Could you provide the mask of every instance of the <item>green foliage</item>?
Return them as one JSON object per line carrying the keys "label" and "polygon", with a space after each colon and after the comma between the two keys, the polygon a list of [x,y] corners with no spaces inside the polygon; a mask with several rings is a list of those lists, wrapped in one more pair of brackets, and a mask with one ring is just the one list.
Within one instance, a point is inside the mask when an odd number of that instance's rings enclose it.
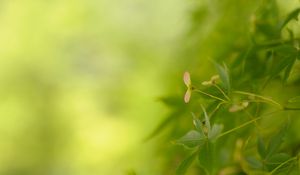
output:
{"label": "green foliage", "polygon": [[284,127],[281,131],[272,137],[271,138],[267,148],[267,153],[265,158],[267,159],[272,156],[273,156],[273,155],[278,149],[282,142],[283,137],[286,132],[286,128],[288,127]]}
{"label": "green foliage", "polygon": [[267,152],[266,147],[261,137],[258,137],[257,144],[257,149],[259,154],[262,159],[265,159],[266,155],[267,157]]}
{"label": "green foliage", "polygon": [[281,28],[281,29],[285,27],[287,23],[288,24],[291,20],[295,19],[293,20],[298,20],[298,16],[300,12],[300,8],[298,8],[296,9],[291,12],[290,13],[283,22],[280,28]]}
{"label": "green foliage", "polygon": [[[286,140],[286,134],[298,128],[297,123],[300,109],[299,86],[300,79],[299,68],[299,40],[297,30],[288,28],[291,21],[298,18],[300,9],[296,8],[282,17],[277,1],[271,0],[260,3],[253,2],[255,8],[245,16],[251,19],[246,28],[239,29],[240,35],[236,37],[238,41],[221,47],[209,45],[214,52],[197,53],[196,49],[199,45],[196,41],[192,47],[196,51],[188,54],[194,55],[193,61],[200,55],[214,58],[213,62],[215,70],[210,69],[211,65],[207,65],[209,74],[215,75],[209,79],[207,73],[198,71],[205,68],[203,60],[199,60],[199,64],[194,65],[195,61],[190,64],[196,67],[192,74],[193,81],[189,89],[193,97],[184,104],[172,105],[171,111],[184,110],[184,113],[178,113],[177,123],[183,121],[189,123],[193,120],[194,128],[190,125],[176,125],[172,130],[187,134],[181,134],[181,138],[171,132],[169,138],[175,137],[179,138],[175,143],[182,145],[192,152],[178,167],[177,174],[184,174],[190,166],[196,167],[199,171],[210,175],[219,174],[279,174],[300,173],[299,169],[294,165],[297,163],[299,151],[298,147],[300,139]],[[202,41],[202,47],[213,42],[217,43],[219,39],[234,41],[223,36],[216,39],[213,34],[209,41]],[[195,19],[200,12],[204,12],[203,8],[196,10],[194,18],[196,25],[204,22],[205,15],[201,13],[201,19]],[[230,7],[225,3],[218,6],[222,11]],[[198,155],[197,164],[192,164],[196,154]],[[232,28],[238,25],[229,21]],[[220,21],[219,26],[227,26]],[[288,31],[289,37],[283,34]],[[193,117],[187,117],[190,112]],[[229,33],[230,36],[235,37],[234,34]],[[223,11],[219,13],[229,14]],[[195,25],[191,33],[195,31]],[[288,92],[288,88],[294,91]],[[287,125],[291,120],[291,124]]]}
{"label": "green foliage", "polygon": [[271,68],[270,73],[270,77],[273,78],[277,76],[278,74],[284,70],[285,70],[284,73],[283,80],[286,81],[287,81],[293,66],[299,54],[299,51],[293,46],[284,44],[273,48]]}
{"label": "green foliage", "polygon": [[215,167],[215,163],[217,160],[215,158],[215,154],[214,156],[215,150],[215,145],[211,141],[207,141],[200,149],[198,157],[198,159],[200,166],[204,169],[207,174],[210,174],[214,172]]}
{"label": "green foliage", "polygon": [[181,175],[185,174],[187,170],[191,165],[196,157],[197,156],[197,152],[195,152],[193,153],[183,160],[179,166],[177,167],[176,172],[177,175]]}
{"label": "green foliage", "polygon": [[220,78],[222,82],[222,84],[227,91],[230,91],[231,86],[229,72],[227,67],[225,63],[223,63],[223,66],[216,63],[215,64],[215,65],[217,69],[218,73],[220,76]]}
{"label": "green foliage", "polygon": [[206,137],[200,132],[193,130],[190,131],[185,135],[175,142],[178,144],[181,144],[189,148],[193,148],[198,146],[202,146],[206,141]]}

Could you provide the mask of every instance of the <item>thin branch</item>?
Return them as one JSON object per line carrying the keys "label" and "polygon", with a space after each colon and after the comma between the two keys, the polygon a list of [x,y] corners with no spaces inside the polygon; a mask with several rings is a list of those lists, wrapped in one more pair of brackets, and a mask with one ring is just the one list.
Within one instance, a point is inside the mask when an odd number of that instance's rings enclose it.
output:
{"label": "thin branch", "polygon": [[266,102],[270,102],[269,103],[274,105],[281,109],[285,109],[284,108],[282,105],[275,101],[269,98],[256,94],[248,92],[240,91],[233,91],[233,93],[244,95],[252,96],[265,100]]}
{"label": "thin branch", "polygon": [[260,117],[258,117],[245,123],[239,126],[234,128],[222,133],[223,134],[221,134],[216,138],[219,138],[228,134],[235,131],[248,125],[252,123],[257,121],[258,120],[262,118]]}
{"label": "thin branch", "polygon": [[229,130],[220,134],[217,138],[219,138],[230,133],[235,131],[248,125],[252,123],[257,121],[258,120],[262,119],[263,116],[266,116],[271,115],[279,111],[277,110],[275,111],[273,111],[260,116],[261,117],[258,117],[254,119],[244,123],[245,124],[243,124],[239,126]]}
{"label": "thin branch", "polygon": [[225,104],[225,102],[220,102],[214,110],[213,110],[209,116],[211,118],[214,113],[219,109],[222,104]]}
{"label": "thin branch", "polygon": [[198,92],[205,95],[210,97],[221,101],[225,102],[227,101],[223,99],[210,94],[202,91],[198,89],[194,89],[196,90],[192,90]]}
{"label": "thin branch", "polygon": [[291,158],[282,163],[272,170],[269,174],[270,175],[272,175],[274,173],[280,168],[291,161],[298,159],[296,158],[298,157],[294,157],[292,158]]}
{"label": "thin branch", "polygon": [[218,85],[214,84],[214,88],[215,87],[222,93],[225,98],[229,101],[231,100],[226,94]]}

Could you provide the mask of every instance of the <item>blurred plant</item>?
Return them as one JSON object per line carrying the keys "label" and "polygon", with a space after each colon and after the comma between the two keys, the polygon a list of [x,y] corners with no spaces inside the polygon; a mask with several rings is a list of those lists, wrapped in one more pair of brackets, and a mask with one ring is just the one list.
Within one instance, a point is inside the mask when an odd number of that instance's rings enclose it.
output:
{"label": "blurred plant", "polygon": [[[294,75],[296,81],[288,82],[292,71],[299,68],[300,51],[299,44],[300,39],[294,36],[294,31],[286,27],[292,20],[297,19],[300,12],[299,7],[288,14],[283,20],[278,17],[278,12],[275,1],[265,1],[251,17],[250,30],[251,35],[249,45],[245,45],[239,49],[237,56],[226,63],[219,64],[218,61],[214,62],[217,73],[208,80],[201,82],[201,88],[192,83],[190,73],[186,71],[183,77],[187,90],[184,96],[184,102],[189,105],[183,106],[176,97],[165,98],[161,100],[175,111],[153,132],[152,137],[158,133],[181,116],[191,112],[194,128],[172,143],[184,146],[189,152],[177,167],[176,174],[185,174],[196,158],[198,163],[195,167],[198,173],[226,175],[233,174],[300,174],[299,146],[285,143],[285,136],[288,132],[294,119],[289,116],[299,116],[300,105],[299,94],[291,94],[295,96],[290,99],[290,94],[280,94],[286,101],[275,100],[275,96],[269,97],[268,91],[279,85],[275,83],[280,79],[283,87],[292,87],[299,88],[299,74]],[[172,131],[185,130],[189,127],[178,128],[174,127]],[[282,35],[285,29],[289,34],[288,39]],[[282,119],[269,119],[279,114]],[[201,97],[195,95],[191,100],[191,93],[199,93]],[[275,122],[274,126],[269,125]]]}
{"label": "blurred plant", "polygon": [[[213,152],[215,152],[214,144],[219,138],[229,134],[257,121],[257,120],[262,119],[263,115],[243,123],[236,127],[222,133],[223,125],[221,124],[214,124],[211,126],[210,118],[212,115],[208,116],[207,112],[203,105],[200,106],[203,111],[204,118],[203,123],[193,112],[193,122],[196,130],[192,130],[175,142],[177,144],[183,145],[187,148],[196,148],[193,154],[187,157],[179,166],[177,170],[177,174],[184,174],[186,170],[196,157],[197,154],[199,159],[198,158],[200,164],[207,174],[216,174],[217,170],[214,166],[214,157]],[[224,66],[217,64],[216,65],[220,75],[214,75],[209,81],[205,81],[201,84],[205,86],[209,85],[217,87],[216,90],[220,92],[226,99],[222,97],[213,95],[207,92],[200,90],[195,87],[191,88],[190,74],[187,72],[184,73],[184,83],[189,87],[184,99],[186,103],[189,102],[191,91],[199,92],[213,98],[211,99],[222,102],[215,106],[214,112],[219,109],[221,105],[228,107],[228,111],[232,113],[244,110],[252,103],[266,103],[274,106],[281,110],[287,110],[288,108],[269,98],[253,93],[241,91],[230,91],[230,85],[228,69],[224,63]],[[297,160],[299,155],[292,157],[285,153],[276,153],[277,150],[281,143],[286,127],[281,132],[272,138],[267,149],[260,137],[258,141],[258,152],[261,157],[261,161],[251,157],[247,157],[246,159],[250,166],[257,169],[262,168],[262,170],[269,170],[271,174],[275,172],[284,165]],[[238,102],[234,102],[233,96],[236,94],[239,95],[246,96],[246,100],[242,100]],[[225,91],[215,82],[220,77],[222,77],[222,87],[226,87],[228,92],[226,95]],[[298,98],[294,97],[290,102]],[[188,93],[188,100],[185,99]],[[295,108],[294,110],[299,110]]]}

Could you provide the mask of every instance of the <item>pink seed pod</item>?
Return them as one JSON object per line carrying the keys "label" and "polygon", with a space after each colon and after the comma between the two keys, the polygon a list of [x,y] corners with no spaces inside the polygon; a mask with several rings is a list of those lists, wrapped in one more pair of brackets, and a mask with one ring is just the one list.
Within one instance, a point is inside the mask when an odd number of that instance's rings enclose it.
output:
{"label": "pink seed pod", "polygon": [[184,74],[183,79],[186,86],[189,87],[191,84],[190,73],[186,71],[185,73],[184,71]]}
{"label": "pink seed pod", "polygon": [[184,83],[187,87],[187,90],[184,96],[184,102],[187,103],[190,101],[192,91],[192,87],[191,82],[190,73],[186,71],[185,73],[184,71],[183,79]]}

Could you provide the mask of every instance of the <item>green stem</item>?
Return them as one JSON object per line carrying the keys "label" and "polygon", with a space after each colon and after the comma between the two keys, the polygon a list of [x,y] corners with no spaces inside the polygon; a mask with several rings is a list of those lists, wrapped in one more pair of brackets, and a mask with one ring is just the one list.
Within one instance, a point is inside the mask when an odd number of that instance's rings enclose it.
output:
{"label": "green stem", "polygon": [[262,118],[260,117],[258,117],[245,123],[239,126],[229,130],[225,132],[224,132],[217,137],[218,138],[219,138],[230,133],[235,131],[248,125],[252,123],[257,121],[258,120]]}
{"label": "green stem", "polygon": [[230,100],[230,99],[226,94],[218,85],[214,84],[214,85],[223,95],[229,102]]}
{"label": "green stem", "polygon": [[280,39],[276,40],[272,40],[261,44],[256,45],[259,46],[257,47],[262,49],[266,48],[275,47],[281,44],[286,44],[291,42],[298,41],[300,40],[300,38],[295,38],[291,40],[284,40]]}
{"label": "green stem", "polygon": [[296,158],[298,157],[294,157],[292,158],[291,158],[282,163],[272,170],[269,174],[270,175],[272,175],[274,173],[280,168],[291,161],[298,159]]}
{"label": "green stem", "polygon": [[[251,113],[246,110],[245,109],[245,113],[251,118],[249,119],[255,119],[255,116],[251,115]],[[255,125],[259,130],[260,128],[258,124],[257,121],[254,121]]]}
{"label": "green stem", "polygon": [[287,110],[300,110],[300,108],[295,108],[285,107],[282,109]]}
{"label": "green stem", "polygon": [[275,101],[269,98],[259,95],[252,93],[241,91],[233,91],[233,93],[244,95],[253,96],[261,99],[267,101],[265,102],[269,102],[269,103],[274,105],[281,109],[285,109],[284,108],[282,105]]}
{"label": "green stem", "polygon": [[225,102],[220,102],[217,106],[211,113],[209,116],[211,118],[214,113],[219,109],[221,105],[227,103]]}
{"label": "green stem", "polygon": [[[263,103],[270,104],[270,102],[265,100],[248,100],[248,102],[261,103]],[[285,109],[284,106],[283,108],[279,108],[281,109]],[[274,105],[274,103],[273,103],[270,105]],[[278,106],[277,104],[276,107]]]}
{"label": "green stem", "polygon": [[225,102],[227,102],[225,100],[210,94],[202,91],[198,89],[193,90],[195,91],[208,96],[215,99]]}

